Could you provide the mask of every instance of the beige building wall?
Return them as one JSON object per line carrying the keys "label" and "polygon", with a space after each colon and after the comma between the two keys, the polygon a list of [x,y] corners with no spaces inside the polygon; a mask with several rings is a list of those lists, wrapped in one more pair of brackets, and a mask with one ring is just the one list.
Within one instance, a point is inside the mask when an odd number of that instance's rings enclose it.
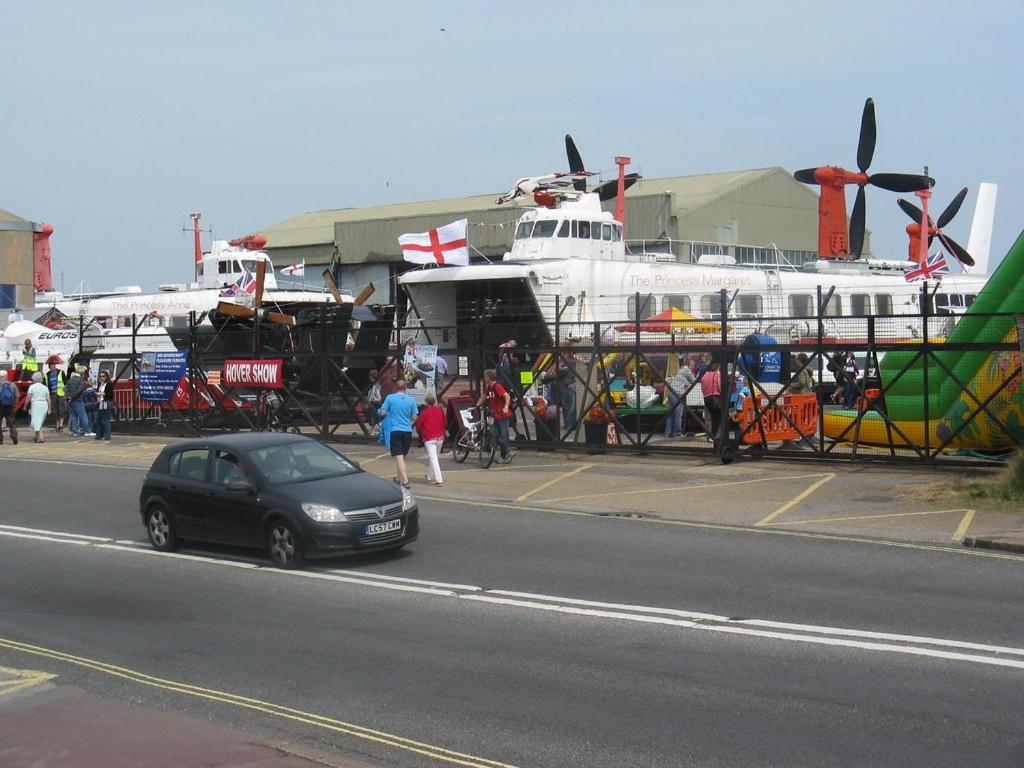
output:
{"label": "beige building wall", "polygon": [[[33,224],[5,211],[0,211],[0,285],[16,285],[16,301],[18,306],[28,309],[34,306],[33,253]],[[0,310],[0,322],[6,323],[7,310]]]}

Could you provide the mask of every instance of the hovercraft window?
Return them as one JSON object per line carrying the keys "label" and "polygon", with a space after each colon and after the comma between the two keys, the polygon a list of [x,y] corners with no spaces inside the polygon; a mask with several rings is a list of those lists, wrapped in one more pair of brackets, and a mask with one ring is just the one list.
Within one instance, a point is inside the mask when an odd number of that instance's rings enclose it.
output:
{"label": "hovercraft window", "polygon": [[561,224],[558,231],[557,237],[561,238],[565,238],[569,237],[570,231],[570,224],[569,220],[564,220]]}
{"label": "hovercraft window", "polygon": [[529,238],[533,227],[533,221],[526,221],[520,223],[517,228],[515,239],[519,240]]}
{"label": "hovercraft window", "polygon": [[543,220],[536,222],[532,236],[534,238],[548,238],[553,236],[559,222],[552,220]]}

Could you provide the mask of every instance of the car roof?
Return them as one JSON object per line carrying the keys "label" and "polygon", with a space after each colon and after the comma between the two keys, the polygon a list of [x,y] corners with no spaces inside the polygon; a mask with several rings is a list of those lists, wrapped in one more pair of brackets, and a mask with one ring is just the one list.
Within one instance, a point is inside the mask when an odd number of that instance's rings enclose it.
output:
{"label": "car roof", "polygon": [[164,451],[175,451],[200,448],[222,448],[226,450],[246,451],[260,448],[312,440],[313,438],[303,435],[283,433],[241,432],[204,438],[204,437],[181,440],[167,446]]}

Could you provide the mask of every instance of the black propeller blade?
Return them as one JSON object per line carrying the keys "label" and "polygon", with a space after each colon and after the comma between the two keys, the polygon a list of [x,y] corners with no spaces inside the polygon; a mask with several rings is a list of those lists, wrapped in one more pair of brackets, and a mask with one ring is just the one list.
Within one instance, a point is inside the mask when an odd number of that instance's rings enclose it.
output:
{"label": "black propeller blade", "polygon": [[940,230],[952,220],[958,212],[968,192],[968,188],[964,187],[950,203],[939,217],[936,226]]}
{"label": "black propeller blade", "polygon": [[801,183],[810,184],[819,184],[814,175],[817,169],[818,168],[809,168],[800,170],[794,173],[794,178]]}
{"label": "black propeller blade", "polygon": [[[585,168],[580,154],[570,134],[566,134],[565,139],[566,151],[570,172],[576,173],[585,172]],[[574,181],[573,186],[575,190],[582,192],[586,192],[586,180],[581,178]]]}
{"label": "black propeller blade", "polygon": [[913,192],[930,188],[934,186],[934,179],[925,175],[893,173],[878,173],[869,176],[868,183],[876,187],[899,193]]}
{"label": "black propeller blade", "polygon": [[850,219],[849,232],[849,241],[850,251],[856,258],[860,258],[863,249],[865,230],[865,191],[861,185],[858,189]]}
{"label": "black propeller blade", "polygon": [[[913,220],[918,223],[921,223],[923,216],[923,210],[912,203],[901,198],[897,200],[897,202],[900,208]],[[933,225],[929,216],[929,226]]]}
{"label": "black propeller blade", "polygon": [[872,160],[876,142],[876,125],[873,99],[868,98],[865,103],[862,117],[859,141],[857,152],[857,163],[860,171],[865,174]]}
{"label": "black propeller blade", "polygon": [[[603,183],[591,191],[597,194],[602,202],[616,197],[617,193],[617,180],[611,180]],[[624,190],[627,190],[637,182],[640,178],[638,173],[625,174],[624,181]]]}
{"label": "black propeller blade", "polygon": [[953,254],[956,259],[966,266],[975,266],[975,261],[966,250],[950,237],[940,231],[936,234],[940,240],[949,252]]}

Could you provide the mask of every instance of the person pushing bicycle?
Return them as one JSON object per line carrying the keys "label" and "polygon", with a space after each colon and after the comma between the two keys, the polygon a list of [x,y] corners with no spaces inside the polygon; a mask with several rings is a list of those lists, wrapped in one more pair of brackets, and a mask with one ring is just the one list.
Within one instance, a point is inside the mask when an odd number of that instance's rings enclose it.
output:
{"label": "person pushing bicycle", "polygon": [[511,404],[511,396],[507,388],[498,381],[495,369],[486,369],[484,373],[484,390],[477,402],[477,407],[483,407],[485,402],[490,409],[494,418],[493,432],[495,441],[501,452],[501,462],[507,464],[511,461],[516,452],[509,442],[509,425],[512,417]]}

